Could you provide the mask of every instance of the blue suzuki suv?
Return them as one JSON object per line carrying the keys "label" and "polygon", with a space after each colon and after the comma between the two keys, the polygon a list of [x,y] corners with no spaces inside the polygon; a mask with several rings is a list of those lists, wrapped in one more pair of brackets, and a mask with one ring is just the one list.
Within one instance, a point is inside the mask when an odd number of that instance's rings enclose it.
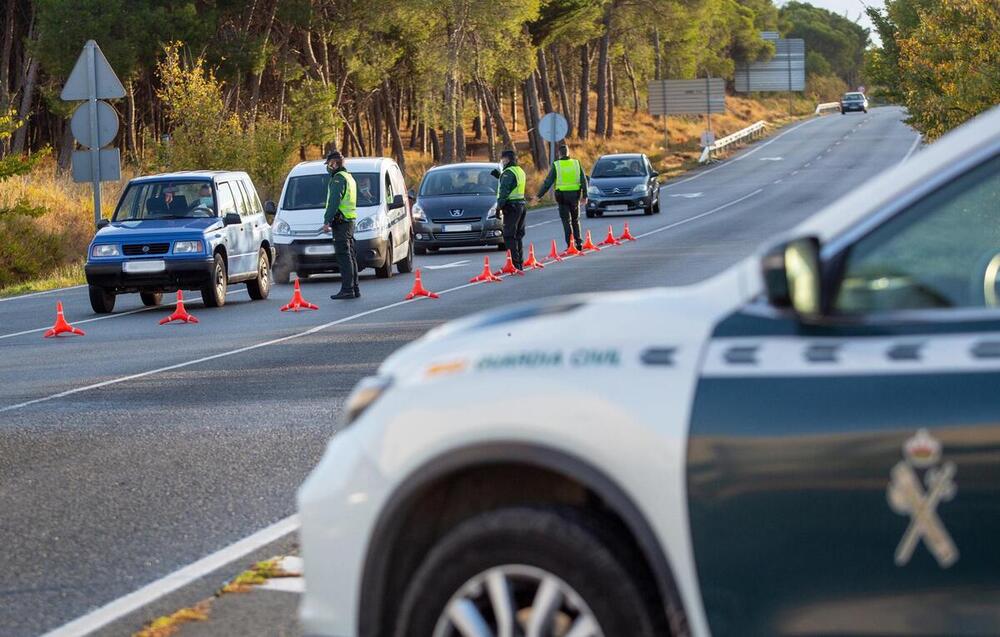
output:
{"label": "blue suzuki suv", "polygon": [[225,304],[228,283],[245,282],[251,299],[265,299],[269,293],[271,264],[273,259],[271,231],[258,195],[248,175],[243,172],[179,172],[132,179],[124,191],[110,220],[102,220],[90,245],[85,269],[91,303],[95,313],[109,313],[114,309],[116,295],[138,292],[145,306],[159,305],[164,292],[199,290],[206,306],[217,307]]}

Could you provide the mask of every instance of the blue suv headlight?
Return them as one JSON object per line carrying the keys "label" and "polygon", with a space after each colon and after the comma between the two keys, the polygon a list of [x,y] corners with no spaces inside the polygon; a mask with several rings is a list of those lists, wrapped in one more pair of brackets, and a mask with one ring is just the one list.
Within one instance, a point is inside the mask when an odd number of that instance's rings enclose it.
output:
{"label": "blue suv headlight", "polygon": [[199,240],[190,240],[188,241],[177,241],[174,243],[173,254],[195,254],[203,252],[203,242]]}
{"label": "blue suv headlight", "polygon": [[119,246],[116,244],[96,244],[92,247],[91,254],[92,257],[112,257],[121,256],[121,252]]}

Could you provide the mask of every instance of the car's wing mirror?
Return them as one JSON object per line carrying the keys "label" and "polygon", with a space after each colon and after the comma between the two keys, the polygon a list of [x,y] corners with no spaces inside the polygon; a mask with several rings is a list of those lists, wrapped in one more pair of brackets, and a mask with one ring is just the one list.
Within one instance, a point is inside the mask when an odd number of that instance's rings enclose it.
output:
{"label": "car's wing mirror", "polygon": [[235,225],[243,223],[241,217],[238,213],[231,212],[224,215],[223,219],[224,225]]}
{"label": "car's wing mirror", "polygon": [[110,220],[105,218],[102,218],[97,221],[96,226],[97,230],[99,230],[109,226],[110,224]]}
{"label": "car's wing mirror", "polygon": [[827,305],[826,300],[823,295],[822,272],[819,240],[815,237],[804,237],[782,243],[768,251],[762,261],[763,278],[768,299],[772,306],[779,308],[790,308],[803,317],[816,317],[822,315]]}
{"label": "car's wing mirror", "polygon": [[387,209],[392,210],[400,209],[404,207],[403,195],[399,194],[395,194],[392,201],[389,205]]}
{"label": "car's wing mirror", "polygon": [[275,201],[269,200],[264,203],[264,210],[265,214],[270,215],[276,215],[276,206]]}

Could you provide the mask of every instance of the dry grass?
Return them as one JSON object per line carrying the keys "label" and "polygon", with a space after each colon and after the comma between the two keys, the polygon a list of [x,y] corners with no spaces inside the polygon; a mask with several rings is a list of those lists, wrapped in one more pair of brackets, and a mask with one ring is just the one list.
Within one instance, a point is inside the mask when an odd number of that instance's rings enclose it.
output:
{"label": "dry grass", "polygon": [[188,608],[183,608],[167,616],[159,617],[138,632],[134,633],[133,637],[168,637],[175,634],[183,624],[196,621],[207,621],[212,599],[208,599]]}

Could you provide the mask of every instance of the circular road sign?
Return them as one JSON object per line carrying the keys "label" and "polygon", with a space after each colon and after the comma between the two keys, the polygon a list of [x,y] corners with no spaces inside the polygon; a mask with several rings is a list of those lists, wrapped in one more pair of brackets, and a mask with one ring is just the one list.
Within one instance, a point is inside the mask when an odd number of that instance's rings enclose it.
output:
{"label": "circular road sign", "polygon": [[542,117],[539,123],[539,131],[543,139],[548,142],[557,142],[565,138],[568,132],[568,123],[565,117],[558,113],[551,112]]}
{"label": "circular road sign", "polygon": [[110,143],[117,134],[119,127],[119,118],[113,107],[102,101],[97,101],[98,128],[96,144],[91,138],[90,117],[91,102],[83,102],[74,112],[71,121],[71,130],[73,135],[80,144],[88,148],[102,147]]}

